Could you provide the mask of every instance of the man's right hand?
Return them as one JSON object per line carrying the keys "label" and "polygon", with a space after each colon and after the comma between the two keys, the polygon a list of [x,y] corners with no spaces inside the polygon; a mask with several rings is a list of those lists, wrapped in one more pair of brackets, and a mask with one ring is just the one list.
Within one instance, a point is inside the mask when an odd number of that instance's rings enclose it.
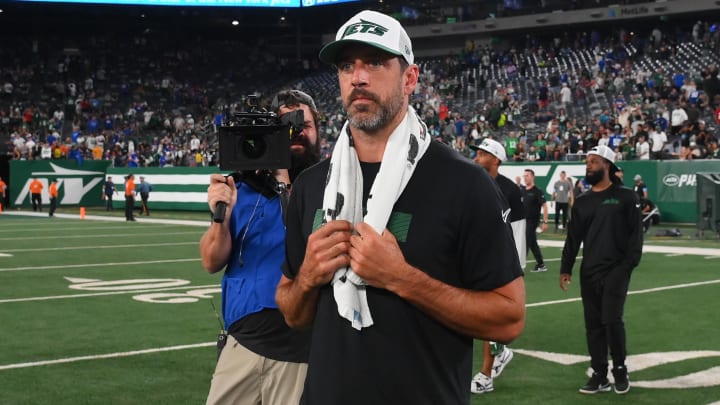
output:
{"label": "man's right hand", "polygon": [[[211,211],[215,212],[217,203],[222,202],[226,203],[227,207],[227,212],[231,212],[237,200],[237,193],[235,187],[234,180],[232,176],[225,177],[223,174],[211,174],[210,179],[210,184],[208,188],[208,203]],[[226,215],[226,219],[230,217],[230,215]]]}
{"label": "man's right hand", "polygon": [[341,268],[349,265],[350,261],[349,253],[350,243],[350,238],[353,228],[349,221],[342,220],[335,220],[325,224],[309,236],[304,259],[297,276],[297,280],[304,291],[308,291],[330,283],[336,271]]}
{"label": "man's right hand", "polygon": [[567,291],[571,282],[571,275],[566,273],[561,273],[560,276],[560,287],[563,291]]}

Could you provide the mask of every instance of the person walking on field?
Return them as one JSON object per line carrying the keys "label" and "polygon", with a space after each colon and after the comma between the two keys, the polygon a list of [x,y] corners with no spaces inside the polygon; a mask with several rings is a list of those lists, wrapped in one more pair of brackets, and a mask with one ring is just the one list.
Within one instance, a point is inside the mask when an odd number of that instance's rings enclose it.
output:
{"label": "person walking on field", "polygon": [[108,176],[103,188],[103,195],[106,202],[106,211],[113,211],[113,197],[117,191],[115,184],[112,180],[112,177]]}
{"label": "person walking on field", "polygon": [[[569,207],[573,205],[573,184],[566,176],[566,171],[560,171],[560,179],[555,182],[552,198],[555,203],[555,229],[565,229],[567,221]],[[562,220],[560,223],[560,217],[562,213]]]}
{"label": "person walking on field", "polygon": [[57,185],[58,187],[57,180],[52,180],[52,181],[49,187],[50,204],[49,213],[49,217],[53,217],[57,206],[58,190]]}
{"label": "person walking on field", "polygon": [[148,204],[149,194],[152,190],[152,186],[149,182],[145,181],[145,177],[140,175],[140,183],[137,187],[137,193],[139,193],[141,198],[141,215],[145,214],[143,215],[149,216],[149,211]]}
{"label": "person walking on field", "polygon": [[[525,209],[521,190],[513,181],[499,173],[498,168],[507,158],[506,151],[502,144],[487,137],[479,146],[470,145],[471,149],[476,150],[475,162],[484,167],[495,180],[503,195],[506,199],[510,207],[509,218],[521,267],[525,269],[526,261],[525,230]],[[483,361],[481,371],[475,375],[471,381],[471,392],[477,394],[483,394],[494,390],[493,380],[501,374],[514,355],[513,351],[501,343],[483,340]]]}
{"label": "person walking on field", "polygon": [[126,177],[125,187],[125,213],[126,221],[136,221],[133,211],[134,207],[135,197],[135,190],[134,175],[129,173]]}
{"label": "person walking on field", "polygon": [[[542,231],[547,231],[548,221],[548,211],[546,199],[543,191],[536,187],[535,182],[535,172],[531,169],[525,169],[524,174],[525,187],[524,194],[524,203],[526,210],[526,237],[527,249],[531,250],[536,261],[536,265],[531,272],[544,272],[548,270],[544,263],[543,257],[537,241],[537,233],[536,229],[540,227]],[[542,224],[540,224],[540,217],[542,211]]]}
{"label": "person walking on field", "polygon": [[38,178],[34,178],[32,182],[30,183],[29,188],[31,196],[31,200],[33,211],[37,211],[42,212],[42,191],[44,187],[42,183]]}
{"label": "person walking on field", "polygon": [[627,367],[625,363],[627,354],[625,325],[623,319],[624,307],[632,272],[641,260],[643,243],[642,218],[638,196],[634,191],[623,186],[616,176],[615,153],[607,146],[596,146],[588,152],[586,163],[586,179],[592,188],[577,198],[573,207],[562,254],[559,284],[562,290],[567,291],[572,280],[572,271],[581,243],[583,247],[582,260],[580,267],[580,287],[583,306],[587,345],[591,360],[592,375],[586,384],[579,389],[580,393],[591,394],[610,391],[612,387],[607,377],[608,367],[608,348],[611,359],[615,393],[626,394],[630,388]]}

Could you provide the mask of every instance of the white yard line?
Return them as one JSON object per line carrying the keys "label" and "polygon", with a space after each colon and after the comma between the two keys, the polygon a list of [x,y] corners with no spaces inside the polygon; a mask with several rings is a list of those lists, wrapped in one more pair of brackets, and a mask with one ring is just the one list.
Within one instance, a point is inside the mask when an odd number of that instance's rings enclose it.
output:
{"label": "white yard line", "polygon": [[[683,288],[703,286],[703,285],[720,284],[720,279],[716,280],[711,280],[699,282],[689,283],[659,287],[642,290],[630,291],[629,290],[628,295],[635,295],[644,294],[663,291]],[[536,307],[557,304],[582,301],[580,297],[572,298],[561,300],[548,301],[528,304],[525,307]]]}
{"label": "white yard line", "polygon": [[[136,217],[137,221],[133,225],[137,223],[169,224],[178,225],[198,226],[207,227],[210,225],[209,216],[207,221],[183,220],[177,220],[157,218],[141,217]],[[112,217],[96,215],[86,215],[85,220],[103,221],[112,222],[126,222],[125,217]],[[47,217],[49,216],[45,213],[25,212],[19,211],[3,211],[0,215],[22,216]],[[78,214],[64,214],[56,213],[55,217],[59,218],[74,219],[82,220]]]}
{"label": "white yard line", "polygon": [[112,291],[76,294],[70,294],[53,296],[35,297],[16,298],[10,299],[0,299],[0,304],[7,303],[41,301],[45,301],[63,299],[83,298],[90,297],[130,294],[148,293],[164,291],[189,290],[212,288],[219,288],[221,284],[209,285],[199,286],[195,285],[175,287],[142,289],[134,290]]}
{"label": "white yard line", "polygon": [[[43,239],[84,239],[107,238],[130,237],[136,237],[140,236],[144,237],[149,236],[158,236],[191,235],[199,235],[199,232],[189,231],[187,232],[168,232],[150,233],[144,232],[140,233],[118,233],[102,234],[80,235],[64,235],[40,236],[18,237],[10,237],[0,238],[0,241],[32,240],[33,241]],[[122,229],[125,230],[132,230],[130,229]]]}
{"label": "white yard line", "polygon": [[155,348],[123,352],[110,353],[106,354],[82,356],[50,360],[12,364],[0,365],[0,371],[3,370],[33,367],[75,362],[82,361],[124,357],[172,351],[210,347],[216,345],[216,342],[204,342],[206,343],[201,343]]}
{"label": "white yard line", "polygon": [[120,262],[114,263],[103,263],[81,264],[50,266],[33,266],[9,268],[0,268],[0,272],[18,271],[37,270],[57,269],[76,268],[96,267],[119,266],[125,266],[149,264],[172,263],[198,261],[202,260],[199,258],[189,258],[185,259],[173,259],[149,261]]}
{"label": "white yard line", "polygon": [[21,252],[37,252],[73,250],[104,249],[127,248],[152,247],[165,246],[192,245],[198,245],[199,241],[195,240],[196,241],[182,242],[156,243],[152,244],[136,244],[114,245],[93,245],[92,247],[84,246],[56,247],[58,248],[39,248],[17,249],[0,249],[0,252],[10,252],[14,253]]}
{"label": "white yard line", "polygon": [[[60,232],[77,231],[86,230],[88,227],[67,227],[67,223],[60,224],[51,224],[54,226],[49,226],[46,224],[39,225],[36,227],[28,227],[26,226],[21,229],[16,229],[0,228],[0,234],[11,233],[9,234],[55,231]],[[180,227],[179,225],[169,224],[155,224],[139,225],[135,224],[132,229],[153,229],[164,228],[162,229]],[[101,226],[93,226],[92,230],[116,230],[123,229],[122,224],[117,225]]]}
{"label": "white yard line", "polygon": [[[708,248],[686,247],[665,246],[659,245],[645,244],[643,247],[643,253],[666,253],[684,255],[715,256],[720,256],[720,248]],[[550,240],[538,240],[539,246],[556,247],[562,248],[564,245],[564,241]]]}

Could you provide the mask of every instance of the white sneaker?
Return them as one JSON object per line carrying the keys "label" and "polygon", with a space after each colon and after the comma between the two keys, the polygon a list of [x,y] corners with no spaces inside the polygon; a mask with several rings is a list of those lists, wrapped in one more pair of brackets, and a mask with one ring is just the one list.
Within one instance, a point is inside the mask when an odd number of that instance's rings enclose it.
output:
{"label": "white sneaker", "polygon": [[476,374],[471,381],[471,387],[470,392],[476,394],[483,394],[488,392],[492,392],[494,390],[493,383],[493,379],[486,376],[481,372]]}
{"label": "white sneaker", "polygon": [[514,355],[512,350],[505,347],[502,353],[497,356],[495,356],[492,369],[492,378],[499,377],[502,372],[507,365],[512,359]]}

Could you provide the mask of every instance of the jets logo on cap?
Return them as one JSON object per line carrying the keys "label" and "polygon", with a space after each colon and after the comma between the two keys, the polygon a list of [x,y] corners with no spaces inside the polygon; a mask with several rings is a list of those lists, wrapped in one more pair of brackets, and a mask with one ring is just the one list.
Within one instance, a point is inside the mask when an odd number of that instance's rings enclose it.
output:
{"label": "jets logo on cap", "polygon": [[378,24],[368,21],[360,19],[360,22],[352,24],[347,27],[343,33],[341,39],[351,35],[361,33],[373,34],[379,36],[383,36],[388,30],[388,29]]}

